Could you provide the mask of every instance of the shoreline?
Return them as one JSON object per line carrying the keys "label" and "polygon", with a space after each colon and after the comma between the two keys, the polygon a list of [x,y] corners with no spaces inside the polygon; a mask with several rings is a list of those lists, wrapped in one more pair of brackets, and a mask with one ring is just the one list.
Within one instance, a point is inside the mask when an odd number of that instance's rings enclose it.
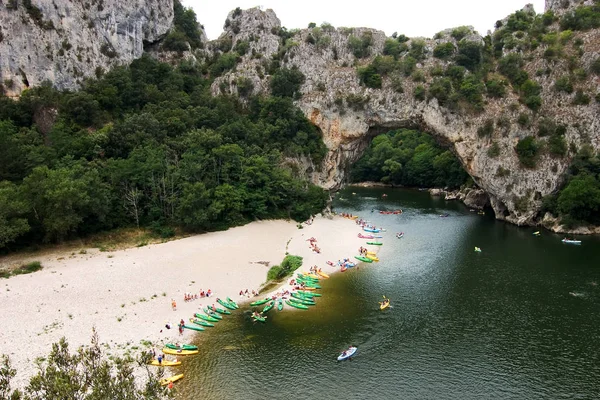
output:
{"label": "shoreline", "polygon": [[[239,290],[259,290],[266,282],[267,272],[271,266],[280,264],[286,253],[303,257],[303,263],[298,272],[306,271],[315,264],[328,274],[340,269],[327,265],[325,261],[352,257],[363,241],[356,236],[360,228],[351,220],[338,216],[330,218],[318,216],[311,225],[303,224],[300,230],[295,222],[278,220],[260,221],[222,231],[192,236],[163,243],[106,252],[88,248],[85,253],[65,257],[59,252],[35,257],[45,267],[41,271],[0,280],[3,287],[0,293],[0,323],[3,327],[0,339],[0,354],[7,354],[17,372],[11,387],[22,388],[37,371],[35,360],[48,355],[52,344],[64,336],[73,351],[80,346],[89,344],[94,326],[107,356],[134,353],[170,342],[190,342],[198,332],[185,330],[183,336],[178,334],[177,324],[180,319],[187,321],[199,308],[215,303],[217,298],[231,297],[242,307],[255,300],[269,296],[289,285],[289,276],[279,285],[254,297],[240,299]],[[185,292],[195,293],[212,289],[212,297],[183,302]],[[313,253],[306,238],[315,237],[322,253]],[[171,310],[171,298],[177,302],[177,311]],[[174,328],[164,329],[168,321]]]}

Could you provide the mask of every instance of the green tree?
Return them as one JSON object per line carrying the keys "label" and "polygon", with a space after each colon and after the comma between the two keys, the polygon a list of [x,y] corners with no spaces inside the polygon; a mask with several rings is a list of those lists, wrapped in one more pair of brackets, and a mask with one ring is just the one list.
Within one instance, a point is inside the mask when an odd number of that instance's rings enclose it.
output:
{"label": "green tree", "polygon": [[22,235],[28,232],[30,229],[26,216],[29,210],[28,204],[23,198],[17,186],[7,181],[0,181],[0,249],[5,247],[10,243],[15,241]]}
{"label": "green tree", "polygon": [[272,76],[270,84],[272,96],[297,98],[301,95],[300,90],[301,86],[305,81],[305,75],[295,66],[291,68],[284,68],[280,69]]}
{"label": "green tree", "polygon": [[539,150],[539,145],[533,136],[528,136],[518,141],[515,150],[522,165],[528,168],[534,168]]}
{"label": "green tree", "polygon": [[600,223],[600,184],[592,175],[584,174],[573,178],[561,192],[558,198],[558,209],[562,215],[566,215],[578,221],[584,221],[597,224]]}

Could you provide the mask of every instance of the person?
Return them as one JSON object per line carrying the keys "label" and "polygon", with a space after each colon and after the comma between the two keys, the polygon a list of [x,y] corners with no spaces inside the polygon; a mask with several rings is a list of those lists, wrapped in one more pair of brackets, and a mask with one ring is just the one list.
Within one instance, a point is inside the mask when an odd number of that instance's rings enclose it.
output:
{"label": "person", "polygon": [[168,389],[171,390],[173,389],[173,385],[174,386],[172,381],[170,381],[168,385]]}
{"label": "person", "polygon": [[157,358],[158,364],[161,365],[162,365],[163,355],[161,354],[159,354]]}
{"label": "person", "polygon": [[240,290],[239,295],[242,297],[244,294],[243,290]]}
{"label": "person", "polygon": [[167,329],[171,329],[171,325],[172,326],[168,321],[165,325],[166,330]]}
{"label": "person", "polygon": [[177,309],[176,301],[174,299],[170,299],[172,300],[171,304],[172,306],[172,310],[174,311],[178,310]]}
{"label": "person", "polygon": [[182,318],[178,326],[179,330],[179,334],[182,335],[183,335],[183,333],[185,322]]}
{"label": "person", "polygon": [[206,292],[206,297],[210,297],[211,293],[212,295],[211,289],[208,289],[207,294]]}

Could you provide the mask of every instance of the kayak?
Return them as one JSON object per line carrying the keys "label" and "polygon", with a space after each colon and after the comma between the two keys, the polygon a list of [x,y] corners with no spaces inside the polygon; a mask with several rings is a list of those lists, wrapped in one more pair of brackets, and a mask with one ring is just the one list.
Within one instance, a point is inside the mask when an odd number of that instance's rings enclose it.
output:
{"label": "kayak", "polygon": [[184,374],[178,374],[180,375],[175,375],[167,378],[163,378],[159,381],[162,386],[165,386],[172,382],[174,382],[183,378]]}
{"label": "kayak", "polygon": [[260,300],[250,303],[250,306],[258,306],[266,303],[271,300],[270,298],[267,298]]}
{"label": "kayak", "polygon": [[315,279],[317,281],[319,280],[319,276],[315,274],[311,273],[306,274],[304,275],[307,276],[307,277]]}
{"label": "kayak", "polygon": [[[198,347],[194,345],[183,344],[181,347],[184,350],[198,350]],[[171,343],[167,343],[165,346],[168,348],[176,350],[180,348],[176,345]]]}
{"label": "kayak", "polygon": [[317,274],[322,277],[325,278],[329,278],[329,275],[323,272],[319,271],[318,270]]}
{"label": "kayak", "polygon": [[341,361],[349,358],[353,355],[354,355],[357,350],[357,347],[351,346],[345,351],[340,354],[337,358],[338,361]]}
{"label": "kayak", "polygon": [[227,302],[220,299],[217,299],[217,302],[227,308],[231,310],[235,310],[237,308]]}
{"label": "kayak", "polygon": [[212,311],[207,307],[206,306],[203,310],[206,314],[207,315],[213,318],[220,320],[222,320],[223,317],[217,313],[213,311]]}
{"label": "kayak", "polygon": [[283,300],[280,298],[278,301],[277,307],[279,311],[282,311],[284,306]]}
{"label": "kayak", "polygon": [[379,258],[374,255],[370,255],[370,254],[366,256],[367,258],[377,262],[379,261]]}
{"label": "kayak", "polygon": [[315,291],[316,289],[317,288],[306,286],[304,288],[305,291]]}
{"label": "kayak", "polygon": [[291,297],[296,298],[294,299],[305,300],[312,300],[312,297],[307,296],[297,293],[293,292],[295,293],[291,293]]}
{"label": "kayak", "polygon": [[368,251],[366,252],[367,256],[370,255],[376,255],[377,253],[376,252]]}
{"label": "kayak", "polygon": [[266,318],[268,317],[264,316],[258,316],[252,315],[253,320],[255,321],[264,322],[262,323],[266,322]]}
{"label": "kayak", "polygon": [[291,302],[288,300],[286,300],[285,303],[292,307],[294,307],[300,309],[308,309],[308,307],[302,304]]}
{"label": "kayak", "polygon": [[380,231],[379,229],[365,228],[363,228],[364,231],[374,233],[379,233]]}
{"label": "kayak", "polygon": [[382,302],[378,303],[380,304],[380,310],[383,310],[387,308],[388,306],[389,308],[390,302],[388,301],[386,302]]}
{"label": "kayak", "polygon": [[204,331],[204,328],[200,327],[201,326],[189,325],[185,324],[184,327],[184,328],[197,331]]}
{"label": "kayak", "polygon": [[374,261],[370,259],[362,256],[355,256],[355,258],[359,260],[364,262],[371,263]]}
{"label": "kayak", "polygon": [[296,292],[298,293],[314,297],[321,297],[322,295],[322,294],[314,292],[307,292],[299,290]]}
{"label": "kayak", "polygon": [[566,238],[561,240],[563,243],[570,244],[575,244],[580,245],[582,242],[579,240],[578,240],[566,239]]}
{"label": "kayak", "polygon": [[313,300],[314,300],[314,296],[313,293],[308,293],[300,292],[296,291],[298,292],[293,292],[292,295],[297,295],[294,297],[299,298]]}
{"label": "kayak", "polygon": [[474,251],[477,252],[481,252],[481,248],[477,247],[475,247]]}
{"label": "kayak", "polygon": [[290,298],[289,300],[294,303],[297,303],[305,305],[316,305],[316,302],[312,301],[313,300],[294,298]]}
{"label": "kayak", "polygon": [[236,302],[229,297],[226,298],[227,302],[237,309],[238,307],[239,309],[239,307]]}
{"label": "kayak", "polygon": [[177,355],[193,355],[198,353],[200,351],[196,350],[176,350],[165,347],[162,351],[166,354]]}
{"label": "kayak", "polygon": [[229,310],[216,307],[213,309],[218,313],[226,315],[230,315],[232,313]]}
{"label": "kayak", "polygon": [[151,365],[163,367],[168,367],[181,365],[181,362],[179,361],[174,361],[162,360],[161,364],[160,362],[159,364],[158,360],[154,359],[150,364]]}
{"label": "kayak", "polygon": [[211,316],[206,315],[198,313],[193,314],[198,318],[199,318],[206,321],[215,322],[219,322],[219,319],[215,318]]}
{"label": "kayak", "polygon": [[301,279],[307,281],[312,281],[316,283],[320,280],[318,278],[314,278],[308,275],[305,275],[301,273],[298,273],[297,275],[298,279]]}
{"label": "kayak", "polygon": [[211,323],[203,320],[199,319],[190,318],[190,322],[194,323],[194,324],[203,326],[208,327],[214,327],[214,324]]}
{"label": "kayak", "polygon": [[274,306],[275,302],[273,301],[269,302],[271,303],[266,304],[262,311],[262,313],[266,313],[271,310]]}
{"label": "kayak", "polygon": [[368,245],[375,245],[380,246],[384,244],[381,242],[367,242]]}

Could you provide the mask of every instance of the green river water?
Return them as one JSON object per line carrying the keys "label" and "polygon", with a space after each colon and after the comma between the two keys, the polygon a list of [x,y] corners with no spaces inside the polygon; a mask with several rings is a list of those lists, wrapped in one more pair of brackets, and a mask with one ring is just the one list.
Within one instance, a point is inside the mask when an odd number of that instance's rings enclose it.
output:
{"label": "green river water", "polygon": [[[202,353],[186,360],[181,370],[186,376],[176,387],[180,398],[237,399],[600,399],[600,239],[582,236],[582,246],[561,244],[561,237],[542,230],[541,238],[533,236],[534,228],[520,228],[471,212],[459,203],[433,198],[426,192],[398,189],[352,188],[343,190],[333,204],[336,211],[358,214],[380,226],[387,228],[379,254],[380,262],[336,274],[323,282],[318,305],[307,311],[285,312],[270,311],[267,324],[254,324],[241,309],[197,337]],[[352,361],[336,362],[337,354],[351,344],[358,345],[358,351]],[[377,305],[384,294],[392,299],[392,307],[380,312]],[[382,215],[370,209],[404,209],[402,215]],[[405,231],[405,238],[396,239],[393,232]],[[474,253],[474,245],[482,248],[482,253]],[[440,219],[442,213],[451,215]]]}

